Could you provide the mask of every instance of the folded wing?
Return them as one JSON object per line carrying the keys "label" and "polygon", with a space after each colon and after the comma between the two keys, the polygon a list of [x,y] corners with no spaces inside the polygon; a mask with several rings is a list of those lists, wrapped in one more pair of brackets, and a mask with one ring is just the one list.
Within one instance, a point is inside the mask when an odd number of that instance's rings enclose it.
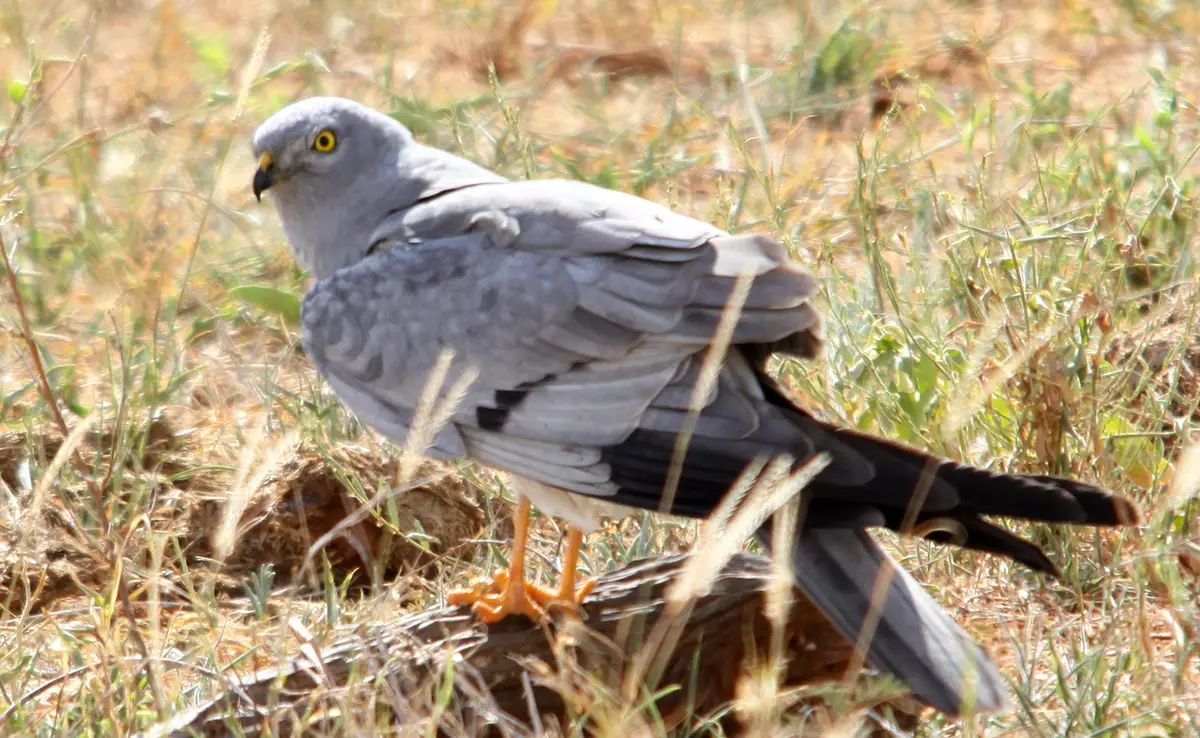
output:
{"label": "folded wing", "polygon": [[872,525],[901,529],[913,504],[912,518],[931,539],[1010,557],[1040,571],[1057,571],[1040,549],[983,519],[992,515],[1099,525],[1133,522],[1138,512],[1127,502],[1089,485],[1050,478],[1004,475],[954,464],[893,443],[825,424],[792,404],[766,375],[765,359],[775,352],[812,357],[821,345],[820,321],[810,302],[819,285],[811,275],[791,263],[780,243],[761,235],[731,236],[640,199],[570,181],[483,184],[452,190],[394,214],[371,237],[379,252],[315,285],[305,300],[303,319],[305,348],[355,413],[394,439],[402,442],[439,351],[455,355],[443,388],[471,369],[479,374],[434,442],[434,455],[471,457],[554,488],[596,497],[628,507],[658,509],[678,438],[685,427],[706,353],[739,275],[754,276],[715,386],[701,401],[670,513],[708,516],[748,463],[764,455],[786,453],[800,460],[824,451],[831,462],[805,491],[805,525],[793,554],[798,586],[853,640],[867,620],[870,589],[881,571],[894,579],[870,652],[871,663],[899,675],[923,699],[950,713],[970,704],[987,711],[1004,703],[1001,678],[968,636],[861,529]]}

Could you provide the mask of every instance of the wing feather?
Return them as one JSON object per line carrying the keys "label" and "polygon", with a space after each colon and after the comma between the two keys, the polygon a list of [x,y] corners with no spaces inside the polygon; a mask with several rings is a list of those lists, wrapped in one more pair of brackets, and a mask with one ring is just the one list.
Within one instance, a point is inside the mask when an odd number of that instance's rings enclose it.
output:
{"label": "wing feather", "polygon": [[[445,348],[454,353],[446,385],[473,368],[479,373],[434,445],[435,456],[467,456],[514,473],[531,485],[581,493],[626,506],[657,509],[683,430],[693,430],[671,513],[707,516],[749,462],[765,454],[828,454],[831,462],[804,492],[812,526],[801,531],[793,555],[798,583],[845,634],[853,638],[866,615],[874,574],[895,565],[859,526],[903,527],[904,511],[923,484],[918,523],[942,516],[958,522],[964,546],[1008,556],[1044,572],[1056,570],[1036,546],[982,520],[980,515],[1015,515],[1041,520],[1103,523],[1136,519],[1137,510],[1088,485],[970,469],[818,421],[787,401],[763,373],[764,360],[774,350],[810,357],[821,348],[821,320],[810,302],[820,287],[812,275],[789,262],[785,247],[767,235],[730,235],[639,198],[575,182],[485,182],[439,192],[393,214],[372,234],[371,243],[391,246],[315,284],[306,297],[302,316],[306,350],[349,407],[395,441],[404,441],[428,374]],[[898,569],[871,650],[872,662],[905,677],[920,696],[946,711],[957,711],[969,670],[977,670],[978,705],[990,709],[1003,704],[1003,685],[982,654],[912,580]],[[704,357],[741,276],[754,276],[716,385],[693,411],[690,407]],[[947,541],[951,533],[930,528],[929,538]]]}
{"label": "wing feather", "polygon": [[668,306],[661,306],[635,301],[603,288],[591,286],[580,289],[580,307],[592,314],[642,333],[662,334],[671,332],[680,321],[685,309],[683,304],[678,303]]}
{"label": "wing feather", "polygon": [[[483,185],[451,191],[393,216],[371,238],[395,245],[315,285],[305,302],[305,340],[315,361],[356,413],[400,442],[440,348],[455,351],[450,379],[473,365],[480,372],[455,414],[447,447],[534,480],[593,495],[616,491],[598,450],[625,442],[638,431],[677,433],[687,417],[702,359],[740,274],[755,276],[735,330],[735,342],[781,342],[803,333],[818,342],[819,318],[808,303],[817,290],[817,280],[788,262],[786,249],[766,236],[732,236],[638,198],[577,183],[524,182]],[[746,439],[761,430],[763,399],[754,381],[732,363],[705,399],[694,430],[718,443]],[[810,446],[795,432],[782,443],[793,451]]]}

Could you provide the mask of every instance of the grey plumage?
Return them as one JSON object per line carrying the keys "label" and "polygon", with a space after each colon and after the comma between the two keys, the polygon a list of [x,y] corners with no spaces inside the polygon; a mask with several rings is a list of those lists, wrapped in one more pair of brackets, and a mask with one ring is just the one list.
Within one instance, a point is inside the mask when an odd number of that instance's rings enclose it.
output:
{"label": "grey plumage", "polygon": [[[347,405],[364,421],[402,443],[427,376],[443,347],[456,352],[446,387],[471,366],[480,371],[450,423],[435,437],[432,456],[473,458],[533,481],[533,502],[585,529],[595,522],[581,499],[656,510],[702,360],[739,274],[755,275],[719,380],[702,411],[670,513],[707,516],[746,464],[762,454],[788,453],[800,460],[823,450],[831,463],[806,491],[806,522],[793,552],[797,584],[850,639],[858,637],[875,577],[886,568],[895,577],[868,660],[905,680],[919,697],[947,712],[999,709],[1005,702],[1002,680],[984,654],[910,576],[892,562],[862,528],[868,526],[900,527],[910,498],[926,472],[932,480],[917,522],[943,517],[959,521],[968,538],[954,543],[1012,557],[1049,573],[1054,567],[1034,546],[980,519],[982,514],[1096,524],[1123,524],[1138,518],[1132,504],[1086,485],[1047,478],[998,475],[936,459],[903,447],[822,423],[788,401],[765,372],[765,360],[773,351],[811,358],[821,346],[820,320],[811,302],[819,286],[774,239],[761,235],[732,235],[639,198],[573,181],[510,182],[463,159],[419,144],[394,120],[349,101],[319,97],[290,106],[260,126],[253,143],[264,167],[255,178],[256,193],[269,187],[295,255],[317,280],[303,302],[303,339],[308,354]],[[313,144],[321,131],[336,134],[336,148],[318,153]]]}
{"label": "grey plumage", "polygon": [[[901,676],[911,690],[937,708],[955,715],[967,704],[977,711],[992,711],[1006,704],[1005,684],[982,649],[970,639],[920,585],[885,554],[863,528],[836,529],[815,528],[805,532],[795,543],[792,566],[799,586],[843,633],[855,633],[861,627],[861,614],[869,609],[876,578],[885,571],[891,578],[883,612],[868,651],[868,661],[877,667]],[[763,531],[755,537],[769,548],[769,532]],[[947,691],[946,684],[954,685],[953,691]]]}

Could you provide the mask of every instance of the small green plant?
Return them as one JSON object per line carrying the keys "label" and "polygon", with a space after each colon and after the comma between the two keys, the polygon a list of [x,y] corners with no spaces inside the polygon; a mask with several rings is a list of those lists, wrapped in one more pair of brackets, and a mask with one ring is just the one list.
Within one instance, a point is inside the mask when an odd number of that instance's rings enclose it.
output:
{"label": "small green plant", "polygon": [[257,571],[250,574],[248,581],[243,583],[243,588],[250,601],[256,619],[263,621],[267,619],[269,609],[268,605],[272,592],[275,575],[274,565],[264,564]]}

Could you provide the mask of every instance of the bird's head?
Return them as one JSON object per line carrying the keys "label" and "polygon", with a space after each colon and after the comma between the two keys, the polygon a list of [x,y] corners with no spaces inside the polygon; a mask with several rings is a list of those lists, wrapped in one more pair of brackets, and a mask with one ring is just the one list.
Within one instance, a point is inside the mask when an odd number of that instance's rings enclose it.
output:
{"label": "bird's head", "polygon": [[398,161],[413,141],[407,129],[389,117],[351,100],[318,96],[285,107],[262,123],[253,136],[253,152],[259,164],[253,176],[252,189],[258,199],[269,190],[297,259],[320,278],[363,257],[367,246],[366,239],[388,210],[383,204],[396,187]]}
{"label": "bird's head", "polygon": [[353,101],[340,98],[316,97],[287,106],[266,120],[253,135],[253,149],[259,165],[253,179],[253,192],[258,199],[267,190],[274,189],[278,197],[294,192],[326,193],[335,199],[375,164],[397,153],[411,138],[406,129],[389,117]]}

